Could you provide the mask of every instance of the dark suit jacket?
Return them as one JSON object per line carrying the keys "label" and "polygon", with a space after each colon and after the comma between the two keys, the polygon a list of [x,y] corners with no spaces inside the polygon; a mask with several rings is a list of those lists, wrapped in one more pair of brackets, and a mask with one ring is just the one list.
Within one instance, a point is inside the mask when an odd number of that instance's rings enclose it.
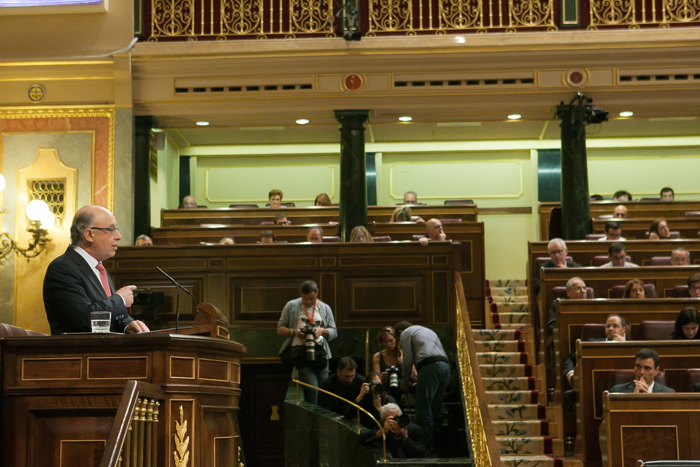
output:
{"label": "dark suit jacket", "polygon": [[[610,390],[611,393],[633,393],[635,386],[634,380],[624,384],[620,384],[613,386]],[[655,381],[652,393],[672,393],[676,391],[663,385]]]}
{"label": "dark suit jacket", "polygon": [[[408,437],[402,441],[390,433],[386,435],[386,446],[390,451],[393,458],[425,458],[426,454],[423,430],[417,425],[411,422],[408,427]],[[363,430],[358,437],[358,442],[363,445],[370,445],[381,446],[381,438],[376,438],[375,436],[379,429],[376,425],[368,430]]]}
{"label": "dark suit jacket", "polygon": [[[567,375],[571,371],[575,369],[577,355],[575,351],[569,354],[566,358],[564,362],[562,375],[565,380]],[[602,342],[607,340],[606,339],[594,338],[587,341],[594,342],[598,341]]]}
{"label": "dark suit jacket", "polygon": [[108,273],[108,279],[112,296],[107,298],[100,281],[82,256],[69,246],[65,253],[52,261],[47,270],[43,286],[43,297],[48,320],[50,325],[52,336],[69,332],[91,332],[90,312],[94,311],[110,311],[112,315],[111,332],[122,332],[133,320],[128,314],[123,299],[115,294],[115,288]]}
{"label": "dark suit jacket", "polygon": [[[535,271],[534,286],[535,297],[538,294],[541,287],[540,277],[541,269],[544,268],[550,268],[554,267],[554,264],[551,260],[544,263]],[[578,263],[572,262],[567,261],[566,264],[568,268],[577,267],[581,267]]]}

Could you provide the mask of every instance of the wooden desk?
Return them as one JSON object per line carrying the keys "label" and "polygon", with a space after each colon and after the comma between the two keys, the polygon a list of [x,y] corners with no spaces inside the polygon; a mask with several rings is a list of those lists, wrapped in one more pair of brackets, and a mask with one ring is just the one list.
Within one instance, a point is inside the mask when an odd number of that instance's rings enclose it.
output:
{"label": "wooden desk", "polygon": [[[622,204],[627,207],[629,217],[633,219],[641,217],[648,218],[663,218],[670,217],[677,218],[684,217],[686,212],[700,210],[700,201],[685,201],[665,202],[641,201],[625,202],[601,201],[599,202],[590,202],[590,215],[594,219],[601,215],[612,215],[615,206]],[[540,230],[540,240],[548,240],[549,223],[550,213],[552,208],[561,206],[561,202],[542,202],[538,204],[538,214]]]}
{"label": "wooden desk", "polygon": [[[116,288],[131,284],[165,292],[165,305],[160,315],[166,326],[173,327],[176,293],[174,286],[154,268],[159,266],[194,294],[198,299],[216,305],[228,319],[232,329],[275,329],[283,307],[288,301],[299,297],[299,287],[304,280],[313,279],[319,286],[319,298],[328,304],[335,313],[336,325],[348,328],[375,328],[403,320],[427,326],[454,326],[455,305],[453,272],[461,270],[461,245],[446,242],[423,247],[417,243],[374,243],[302,244],[210,246],[189,245],[185,246],[125,247],[119,249],[115,257],[104,263],[110,271]],[[193,319],[194,303],[184,292],[180,297],[181,325],[185,326]]]}
{"label": "wooden desk", "polygon": [[2,465],[6,467],[48,467],[71,466],[91,467],[99,465],[127,380],[136,380],[159,385],[164,393],[159,409],[158,438],[158,453],[159,465],[173,465],[175,421],[180,421],[180,407],[188,426],[190,465],[196,467],[219,465],[231,467],[238,466],[238,449],[241,445],[237,417],[240,393],[240,357],[246,354],[246,347],[230,340],[181,335],[154,334],[132,335],[104,334],[76,334],[59,336],[8,337],[0,340],[2,381],[1,392],[1,436]]}
{"label": "wooden desk", "polygon": [[[277,214],[284,213],[293,224],[325,224],[339,221],[339,207],[312,207],[272,209],[268,208],[227,208],[205,209],[179,209],[161,210],[161,227],[170,227],[178,225],[223,224],[260,225],[260,221],[273,221]],[[426,221],[431,218],[446,219],[450,218],[461,219],[465,222],[477,222],[477,205],[417,205],[411,207],[413,215],[422,217]],[[397,206],[367,206],[368,223],[377,222],[389,222],[393,213]]]}
{"label": "wooden desk", "polygon": [[[444,223],[443,228],[449,240],[460,242],[461,270],[462,281],[468,308],[470,323],[472,327],[484,327],[485,274],[484,227],[483,222],[458,222],[456,223]],[[389,236],[394,240],[404,241],[411,240],[414,235],[426,235],[426,229],[425,225],[418,225],[414,223],[370,223],[368,227],[373,236]]]}
{"label": "wooden desk", "polygon": [[603,397],[603,419],[601,424],[600,443],[602,447],[602,459],[604,467],[629,466],[636,466],[638,460],[648,461],[661,460],[700,460],[700,393],[682,393],[672,394],[664,393],[643,395],[612,393],[604,392]]}
{"label": "wooden desk", "polygon": [[621,342],[577,342],[577,373],[575,384],[579,397],[577,407],[577,418],[578,424],[576,444],[576,453],[581,456],[587,467],[600,465],[601,457],[598,434],[603,415],[602,399],[603,391],[608,389],[609,374],[615,369],[634,369],[635,354],[642,348],[651,348],[658,352],[660,359],[660,368],[665,374],[668,386],[677,390],[683,389],[684,374],[687,369],[697,367],[700,360],[700,341],[643,341]]}
{"label": "wooden desk", "polygon": [[[208,227],[192,226],[179,226],[163,228],[151,228],[151,237],[156,245],[168,244],[177,245],[198,245],[202,242],[218,244],[223,237],[233,237],[237,244],[253,244],[258,242],[261,232],[269,230],[273,232],[278,240],[282,240],[292,243],[305,242],[308,228],[317,224],[311,225],[273,226],[262,225],[246,226]],[[337,236],[339,231],[337,224],[321,224],[324,236]]]}
{"label": "wooden desk", "polygon": [[[647,218],[636,218],[615,220],[621,225],[623,237],[639,239],[641,240],[645,239],[645,233],[648,232],[650,226],[656,219],[663,218],[666,220],[670,230],[675,231],[679,231],[681,238],[690,239],[696,239],[700,230],[700,218],[693,217],[689,218],[682,217],[680,218],[671,218],[667,213],[667,217]],[[599,220],[593,219],[593,233],[599,234],[603,234],[605,225],[608,220]]]}

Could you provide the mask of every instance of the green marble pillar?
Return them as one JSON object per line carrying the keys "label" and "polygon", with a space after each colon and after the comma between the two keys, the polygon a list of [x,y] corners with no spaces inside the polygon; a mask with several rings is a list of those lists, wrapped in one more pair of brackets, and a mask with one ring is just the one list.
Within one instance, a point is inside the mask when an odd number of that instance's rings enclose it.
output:
{"label": "green marble pillar", "polygon": [[569,105],[557,106],[556,116],[561,122],[561,196],[562,218],[562,235],[565,240],[578,240],[585,239],[586,234],[591,233],[591,225],[588,184],[585,127],[586,107],[582,105]]}
{"label": "green marble pillar", "polygon": [[138,116],[135,119],[134,134],[134,149],[133,172],[134,180],[133,184],[134,196],[133,227],[133,239],[143,234],[150,235],[150,158],[150,148],[151,130],[155,125],[154,119],[149,116],[144,117]]}
{"label": "green marble pillar", "polygon": [[367,226],[367,200],[366,177],[364,125],[369,119],[369,110],[335,110],[335,118],[341,124],[340,131],[340,177],[341,181],[340,194],[340,213],[341,241],[348,241],[353,228],[360,225]]}

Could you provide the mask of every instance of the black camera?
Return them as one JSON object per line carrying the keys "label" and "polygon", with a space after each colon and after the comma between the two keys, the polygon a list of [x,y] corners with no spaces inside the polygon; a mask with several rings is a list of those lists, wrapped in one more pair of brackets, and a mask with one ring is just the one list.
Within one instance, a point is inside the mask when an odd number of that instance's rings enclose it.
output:
{"label": "black camera", "polygon": [[392,420],[396,421],[398,423],[399,427],[403,429],[404,428],[408,427],[408,426],[410,422],[410,417],[406,414],[402,414],[400,415],[396,415],[392,417]]}
{"label": "black camera", "polygon": [[377,395],[382,396],[384,393],[384,388],[382,384],[380,383],[375,382],[371,382],[369,385],[370,389],[371,392]]}
{"label": "black camera", "polygon": [[301,330],[304,335],[304,342],[306,358],[307,361],[315,361],[315,347],[316,343],[315,338],[315,329],[308,324]]}
{"label": "black camera", "polygon": [[389,378],[389,384],[390,388],[398,388],[399,386],[399,377],[398,379],[399,367],[397,366],[392,366],[387,369],[387,371]]}

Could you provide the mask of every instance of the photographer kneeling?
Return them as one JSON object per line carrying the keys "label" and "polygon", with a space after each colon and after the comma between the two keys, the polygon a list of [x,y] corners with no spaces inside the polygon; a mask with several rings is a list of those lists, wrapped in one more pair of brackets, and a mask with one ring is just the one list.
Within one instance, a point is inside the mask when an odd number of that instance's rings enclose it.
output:
{"label": "photographer kneeling", "polygon": [[[338,336],[331,308],[326,304],[318,300],[318,285],[312,281],[304,281],[301,286],[301,298],[289,301],[285,306],[278,322],[277,335],[287,337],[280,350],[280,356],[283,363],[295,367],[298,372],[299,381],[318,387],[328,378],[328,359],[332,358],[328,342]],[[305,401],[317,405],[318,391],[314,389],[303,387]]]}
{"label": "photographer kneeling", "polygon": [[364,445],[381,444],[382,433],[386,436],[386,445],[394,458],[426,458],[426,453],[423,430],[417,425],[409,421],[408,415],[402,414],[401,410],[396,404],[390,403],[383,406],[380,411],[381,423],[383,427],[381,431],[376,425],[372,428],[364,431],[358,436],[358,442]]}
{"label": "photographer kneeling", "polygon": [[[395,398],[388,394],[387,387],[382,384],[381,376],[378,372],[373,372],[368,375],[369,382],[368,385],[369,391],[364,393],[362,398],[357,404],[372,415],[375,419],[380,420],[380,411],[382,407],[387,404],[397,404]],[[376,427],[376,423],[368,417],[365,413],[360,411],[360,421],[362,425],[368,428]],[[344,416],[357,421],[357,409],[352,406],[348,406],[345,412]]]}

